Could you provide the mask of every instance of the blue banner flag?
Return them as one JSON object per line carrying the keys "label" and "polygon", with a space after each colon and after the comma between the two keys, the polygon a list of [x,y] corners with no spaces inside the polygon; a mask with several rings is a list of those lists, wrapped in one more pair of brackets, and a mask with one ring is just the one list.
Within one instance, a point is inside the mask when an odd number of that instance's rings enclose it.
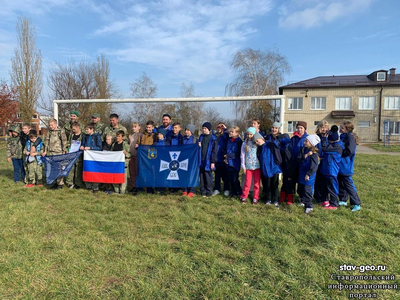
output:
{"label": "blue banner flag", "polygon": [[141,145],[137,148],[138,164],[138,176],[136,182],[136,187],[168,187],[172,188],[193,187],[197,187],[199,184],[199,148],[198,144],[186,144],[188,145],[170,146],[147,146]]}
{"label": "blue banner flag", "polygon": [[45,168],[46,184],[50,185],[59,177],[67,177],[73,166],[79,157],[82,153],[82,151],[77,151],[79,152],[74,152],[60,155],[46,156],[42,158],[45,164]]}

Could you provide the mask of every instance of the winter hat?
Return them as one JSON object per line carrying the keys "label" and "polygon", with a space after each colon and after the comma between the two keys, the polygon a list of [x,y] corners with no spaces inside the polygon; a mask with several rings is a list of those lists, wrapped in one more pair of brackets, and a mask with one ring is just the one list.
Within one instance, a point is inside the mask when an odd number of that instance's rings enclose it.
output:
{"label": "winter hat", "polygon": [[299,125],[300,126],[304,127],[305,131],[307,128],[307,123],[304,121],[298,121],[296,127],[296,129]]}
{"label": "winter hat", "polygon": [[189,125],[186,125],[185,130],[189,130],[193,135],[195,130],[195,125],[191,124],[187,124]]}
{"label": "winter hat", "polygon": [[167,131],[166,130],[162,128],[158,128],[157,131],[157,133],[159,133],[163,135],[165,137],[166,137],[166,133]]}
{"label": "winter hat", "polygon": [[209,131],[211,131],[211,127],[212,127],[210,122],[205,122],[202,126],[202,127],[206,127]]}
{"label": "winter hat", "polygon": [[253,139],[254,140],[261,139],[265,140],[264,139],[261,134],[257,132],[257,133],[254,134]]}
{"label": "winter hat", "polygon": [[314,147],[321,141],[319,136],[315,134],[310,134],[312,135],[308,135],[306,138]]}
{"label": "winter hat", "polygon": [[277,127],[279,129],[280,128],[282,124],[278,122],[274,122],[271,127],[272,128],[273,127]]}
{"label": "winter hat", "polygon": [[74,110],[75,111],[71,111],[70,114],[71,115],[77,115],[75,116],[79,117],[79,112],[78,112]]}
{"label": "winter hat", "polygon": [[249,127],[246,132],[252,133],[254,135],[256,132],[256,128],[252,127]]}
{"label": "winter hat", "polygon": [[334,125],[331,128],[331,129],[328,135],[328,141],[336,142],[339,141],[340,137],[339,139],[338,129],[339,131],[338,126]]}

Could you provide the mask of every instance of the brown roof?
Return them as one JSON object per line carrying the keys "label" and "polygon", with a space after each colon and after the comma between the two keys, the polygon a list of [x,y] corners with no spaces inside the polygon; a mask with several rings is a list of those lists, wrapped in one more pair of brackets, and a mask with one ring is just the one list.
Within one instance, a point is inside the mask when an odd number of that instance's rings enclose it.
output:
{"label": "brown roof", "polygon": [[[282,95],[283,89],[308,88],[315,88],[338,87],[353,87],[376,86],[400,86],[400,74],[391,75],[387,70],[380,70],[372,73],[368,75],[363,75],[327,76],[321,76],[298,82],[279,87],[279,94]],[[373,74],[378,72],[387,72],[387,81],[375,81]]]}

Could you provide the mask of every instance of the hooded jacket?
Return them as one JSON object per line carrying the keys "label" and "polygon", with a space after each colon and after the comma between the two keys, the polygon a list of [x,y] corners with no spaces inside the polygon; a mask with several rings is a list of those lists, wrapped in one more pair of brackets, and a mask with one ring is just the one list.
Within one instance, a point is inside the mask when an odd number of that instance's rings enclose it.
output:
{"label": "hooded jacket", "polygon": [[356,147],[357,147],[355,139],[353,133],[344,133],[340,135],[341,143],[342,141],[344,147],[341,160],[339,164],[339,174],[345,176],[349,176],[353,175],[354,171],[353,170],[356,151]]}

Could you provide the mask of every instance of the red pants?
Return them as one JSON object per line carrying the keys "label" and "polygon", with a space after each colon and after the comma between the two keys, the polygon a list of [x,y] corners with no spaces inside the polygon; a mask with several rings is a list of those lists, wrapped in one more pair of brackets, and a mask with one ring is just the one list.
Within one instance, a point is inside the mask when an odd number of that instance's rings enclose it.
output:
{"label": "red pants", "polygon": [[242,196],[240,197],[245,200],[248,196],[253,178],[254,178],[254,199],[259,199],[260,185],[261,173],[261,169],[257,169],[255,170],[246,170],[245,178],[245,182],[243,188]]}

